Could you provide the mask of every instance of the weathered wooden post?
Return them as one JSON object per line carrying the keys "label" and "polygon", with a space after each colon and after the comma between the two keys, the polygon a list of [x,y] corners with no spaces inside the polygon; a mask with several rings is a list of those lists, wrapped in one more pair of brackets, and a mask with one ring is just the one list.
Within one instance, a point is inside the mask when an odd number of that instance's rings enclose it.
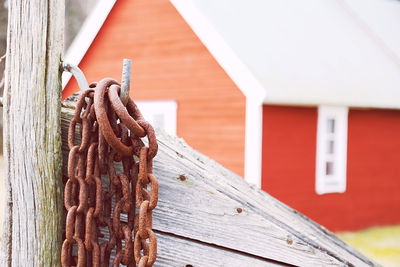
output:
{"label": "weathered wooden post", "polygon": [[7,204],[3,233],[0,266],[60,266],[60,258],[62,226],[62,212],[61,153],[60,102],[61,96],[60,63],[63,50],[64,20],[64,0],[15,0],[9,2],[9,16],[6,70],[6,80],[4,92],[4,152],[6,171]]}

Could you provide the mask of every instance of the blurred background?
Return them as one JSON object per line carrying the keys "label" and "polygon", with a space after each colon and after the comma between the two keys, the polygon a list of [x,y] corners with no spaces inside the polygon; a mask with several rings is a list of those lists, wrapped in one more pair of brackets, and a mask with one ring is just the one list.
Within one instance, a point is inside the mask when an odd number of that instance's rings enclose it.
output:
{"label": "blurred background", "polygon": [[[233,0],[99,0],[83,1],[71,0],[66,3],[65,61],[80,66],[90,83],[109,76],[120,80],[123,58],[132,59],[131,95],[148,120],[154,125],[182,138],[190,145],[278,199],[334,232],[345,241],[384,266],[400,266],[400,153],[400,0],[251,0],[247,1]],[[7,1],[0,1],[0,56],[4,54],[6,45]],[[67,74],[63,74],[63,99],[80,90],[77,82]],[[3,76],[4,62],[0,62],[0,80]]]}

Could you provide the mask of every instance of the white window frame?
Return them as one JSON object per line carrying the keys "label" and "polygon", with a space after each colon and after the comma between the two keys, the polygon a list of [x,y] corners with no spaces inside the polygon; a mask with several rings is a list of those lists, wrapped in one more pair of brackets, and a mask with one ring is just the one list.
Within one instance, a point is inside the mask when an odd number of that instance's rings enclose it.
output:
{"label": "white window frame", "polygon": [[177,129],[177,105],[176,101],[170,100],[145,100],[143,101],[135,100],[135,102],[145,119],[149,121],[156,129],[158,127],[154,122],[154,116],[158,114],[163,114],[164,118],[164,125],[163,129],[168,133],[172,135],[176,135]]}
{"label": "white window frame", "polygon": [[327,106],[323,105],[318,107],[317,140],[316,163],[316,181],[315,188],[317,194],[336,193],[344,193],[346,190],[347,154],[348,122],[348,106]]}

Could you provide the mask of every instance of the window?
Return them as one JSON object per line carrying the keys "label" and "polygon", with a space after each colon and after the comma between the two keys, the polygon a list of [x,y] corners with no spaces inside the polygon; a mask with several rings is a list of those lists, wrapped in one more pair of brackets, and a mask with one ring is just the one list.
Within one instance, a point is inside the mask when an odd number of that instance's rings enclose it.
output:
{"label": "window", "polygon": [[168,133],[172,135],[176,135],[177,113],[177,105],[175,101],[169,100],[162,101],[134,101],[142,113],[145,119],[155,128],[162,128]]}
{"label": "window", "polygon": [[333,193],[337,192],[342,194],[346,189],[346,176],[347,154],[347,134],[348,112],[348,108],[340,106],[319,106],[318,111],[317,138],[316,167],[316,191],[318,194]]}

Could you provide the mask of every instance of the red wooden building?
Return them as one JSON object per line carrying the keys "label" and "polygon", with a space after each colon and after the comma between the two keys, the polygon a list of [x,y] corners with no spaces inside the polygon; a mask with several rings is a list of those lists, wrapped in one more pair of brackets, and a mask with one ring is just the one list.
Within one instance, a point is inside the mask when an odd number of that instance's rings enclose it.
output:
{"label": "red wooden building", "polygon": [[[332,230],[354,230],[370,226],[400,223],[400,120],[400,35],[397,30],[400,23],[400,2],[371,0],[283,1],[261,0],[244,1],[182,0],[100,0],[92,15],[88,18],[66,55],[66,61],[79,65],[91,82],[106,77],[120,77],[123,58],[133,58],[132,95],[153,122],[184,138],[187,143],[299,211]],[[78,90],[76,82],[65,76],[63,98]]]}

